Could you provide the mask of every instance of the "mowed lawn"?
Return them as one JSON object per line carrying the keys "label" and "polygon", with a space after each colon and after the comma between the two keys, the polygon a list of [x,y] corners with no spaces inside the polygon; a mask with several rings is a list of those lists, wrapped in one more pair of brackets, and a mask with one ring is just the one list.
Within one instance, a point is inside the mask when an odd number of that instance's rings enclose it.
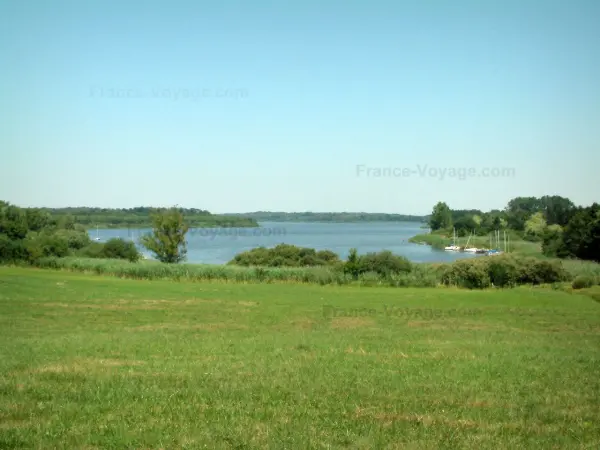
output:
{"label": "mowed lawn", "polygon": [[[497,449],[598,448],[600,441],[600,304],[588,297],[539,288],[521,288],[503,291],[472,291],[445,289],[368,288],[282,284],[252,284],[149,282],[32,269],[0,268],[0,448],[122,448],[427,449]],[[373,310],[364,314],[324,315],[324,305]]]}

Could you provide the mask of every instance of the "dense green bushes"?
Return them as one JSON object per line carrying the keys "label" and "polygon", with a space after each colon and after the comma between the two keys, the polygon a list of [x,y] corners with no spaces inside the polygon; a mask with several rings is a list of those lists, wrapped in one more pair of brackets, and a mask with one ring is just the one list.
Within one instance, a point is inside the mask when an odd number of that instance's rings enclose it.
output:
{"label": "dense green bushes", "polygon": [[74,255],[101,258],[118,258],[136,261],[141,258],[133,243],[117,239],[110,240],[105,244],[93,243],[84,227],[75,223],[70,217],[62,216],[54,219],[45,211],[34,209],[22,209],[4,202],[0,202],[0,262],[25,262],[34,263],[41,258],[52,257],[64,257]]}
{"label": "dense green bushes", "polygon": [[[234,265],[164,264],[149,261],[134,263],[118,260],[67,257],[63,258],[49,257],[41,258],[34,263],[39,267],[97,273],[137,279],[162,279],[195,281],[208,280],[219,280],[227,282],[260,282],[267,283],[284,282],[311,283],[323,285],[342,285],[355,284],[363,286],[419,287],[451,286],[473,289],[479,289],[491,287],[506,288],[524,284],[550,284],[573,280],[577,273],[565,271],[560,261],[545,261],[533,258],[520,258],[507,255],[459,260],[450,264],[413,264],[409,271],[366,271],[362,265],[359,274],[353,273],[343,269],[348,262],[329,266],[311,267],[245,267]],[[389,256],[379,257],[385,261]]]}
{"label": "dense green bushes", "polygon": [[341,262],[337,254],[329,250],[325,250],[317,251],[311,248],[304,248],[286,244],[280,244],[273,248],[260,247],[236,255],[233,260],[228,263],[230,265],[247,266],[290,267],[325,266],[332,266]]}
{"label": "dense green bushes", "polygon": [[109,259],[125,259],[132,262],[135,262],[141,259],[141,255],[133,242],[122,240],[124,239],[115,238],[107,241],[104,245],[101,251],[101,257]]}
{"label": "dense green bushes", "polygon": [[588,275],[579,275],[573,280],[572,284],[572,288],[575,289],[582,289],[589,288],[593,286],[598,282],[595,278]]}
{"label": "dense green bushes", "polygon": [[356,249],[351,249],[349,255],[348,259],[342,267],[344,272],[350,275],[355,279],[364,274],[371,274],[370,277],[374,276],[385,279],[395,275],[410,273],[412,269],[411,263],[404,257],[392,254],[390,251],[384,251],[377,253],[369,253],[359,256]]}
{"label": "dense green bushes", "polygon": [[525,284],[531,284],[536,285],[567,281],[573,278],[558,260],[545,260],[529,257],[517,257],[510,255],[497,255],[497,256],[477,258],[466,260],[460,260],[445,266],[442,272],[442,284],[474,289],[479,289],[491,286],[502,288],[507,288]]}

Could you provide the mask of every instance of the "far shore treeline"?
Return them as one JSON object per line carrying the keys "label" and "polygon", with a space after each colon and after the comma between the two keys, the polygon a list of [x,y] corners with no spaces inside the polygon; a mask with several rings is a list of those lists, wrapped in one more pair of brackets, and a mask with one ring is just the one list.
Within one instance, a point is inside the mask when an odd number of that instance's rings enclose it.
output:
{"label": "far shore treeline", "polygon": [[[53,218],[71,221],[89,228],[149,228],[153,225],[151,215],[157,208],[147,207],[136,207],[127,209],[86,207],[68,207],[64,208],[25,208],[49,214]],[[183,215],[187,224],[192,228],[223,227],[259,227],[256,220],[247,216],[227,216],[213,214],[205,210],[190,208],[178,208]]]}
{"label": "far shore treeline", "polygon": [[275,212],[257,211],[259,212],[239,213],[227,213],[223,216],[240,218],[245,217],[253,219],[259,222],[325,222],[338,223],[361,222],[425,222],[429,216],[377,213],[351,212]]}

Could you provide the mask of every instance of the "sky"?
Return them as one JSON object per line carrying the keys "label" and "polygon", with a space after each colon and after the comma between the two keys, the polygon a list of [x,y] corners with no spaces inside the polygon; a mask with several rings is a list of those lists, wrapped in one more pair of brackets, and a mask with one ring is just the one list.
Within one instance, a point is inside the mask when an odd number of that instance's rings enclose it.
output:
{"label": "sky", "polygon": [[179,206],[205,209],[215,213],[262,211],[335,211],[428,214],[437,201],[446,201],[452,209],[499,209],[516,196],[563,195],[584,206],[600,199],[600,4],[597,0],[413,1],[193,1],[100,2],[0,0],[0,198],[20,206],[95,206],[100,207]]}

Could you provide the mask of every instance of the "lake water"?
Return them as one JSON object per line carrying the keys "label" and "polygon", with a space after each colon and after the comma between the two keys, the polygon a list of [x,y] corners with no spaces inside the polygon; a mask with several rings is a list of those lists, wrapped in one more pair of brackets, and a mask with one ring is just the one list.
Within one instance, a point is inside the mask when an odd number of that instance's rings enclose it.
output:
{"label": "lake water", "polygon": [[[283,243],[320,250],[328,249],[338,254],[342,259],[346,259],[351,248],[357,248],[359,254],[389,250],[396,254],[404,256],[414,262],[449,262],[457,259],[479,257],[468,253],[449,252],[433,249],[429,246],[409,243],[408,239],[414,235],[426,232],[419,223],[379,222],[347,223],[290,223],[262,222],[260,228],[244,228],[192,229],[187,234],[188,247],[187,262],[194,263],[225,264],[237,254],[260,246],[271,247]],[[141,235],[151,231],[150,229],[102,229],[97,232],[102,241],[116,237],[135,240]],[[96,230],[90,230],[91,238],[96,238]],[[143,249],[143,254],[149,254]]]}

